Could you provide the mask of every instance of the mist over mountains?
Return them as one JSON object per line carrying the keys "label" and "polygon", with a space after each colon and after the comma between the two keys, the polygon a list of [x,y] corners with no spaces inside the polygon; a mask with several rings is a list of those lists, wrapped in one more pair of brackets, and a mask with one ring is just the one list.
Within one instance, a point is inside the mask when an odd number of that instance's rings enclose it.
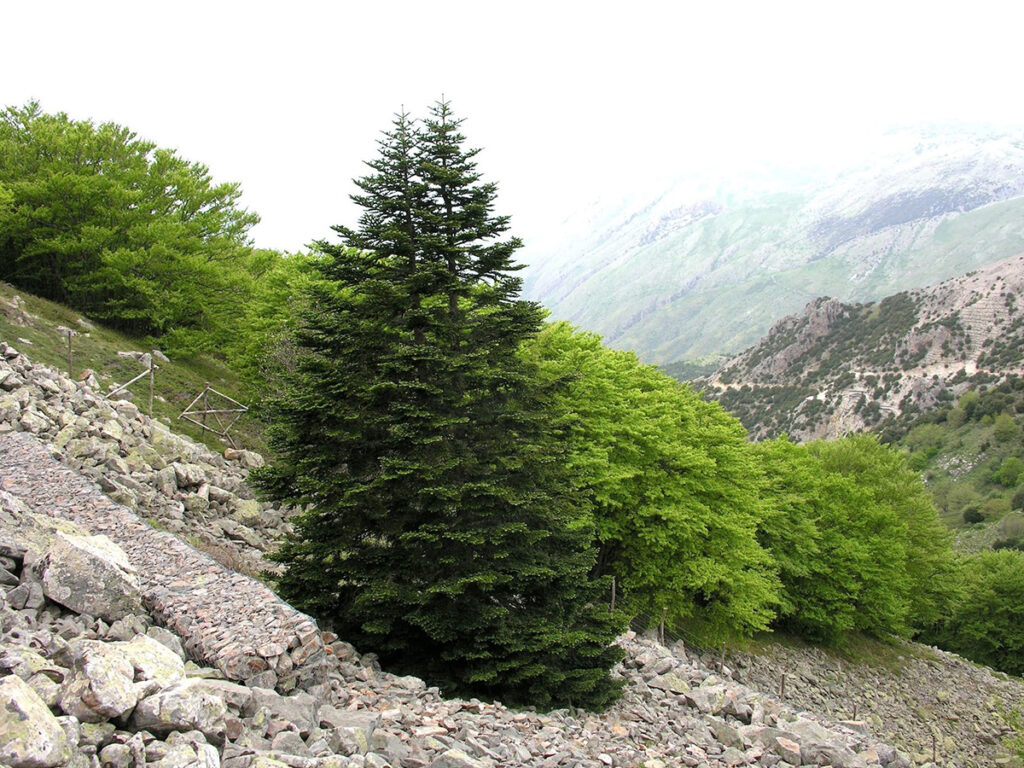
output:
{"label": "mist over mountains", "polygon": [[738,352],[760,339],[777,319],[798,311],[818,296],[862,302],[929,285],[1024,251],[1024,131],[942,126],[897,130],[829,165],[799,169],[764,166],[756,171],[720,177],[704,172],[663,186],[596,202],[572,214],[554,236],[528,244],[524,252],[524,294],[549,308],[554,316],[602,334],[611,346],[634,349],[645,361],[659,364]]}

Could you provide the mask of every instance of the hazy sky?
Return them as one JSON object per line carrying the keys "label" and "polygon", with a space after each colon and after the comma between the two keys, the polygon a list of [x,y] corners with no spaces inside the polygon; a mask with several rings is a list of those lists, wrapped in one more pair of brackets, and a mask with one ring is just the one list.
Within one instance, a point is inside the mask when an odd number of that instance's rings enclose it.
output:
{"label": "hazy sky", "polygon": [[240,181],[245,205],[264,217],[253,233],[258,245],[294,250],[329,233],[331,223],[355,223],[351,181],[376,152],[376,138],[401,106],[418,115],[443,93],[464,122],[470,145],[483,147],[479,168],[501,187],[499,212],[512,214],[514,232],[530,238],[586,200],[648,179],[766,160],[784,164],[805,156],[830,156],[889,125],[929,119],[1024,123],[1020,43],[1024,5],[1016,2],[689,2],[499,2],[447,0],[408,2],[139,2],[0,2],[0,104],[17,106],[34,97],[48,111],[128,125],[142,136],[208,165],[217,181]]}

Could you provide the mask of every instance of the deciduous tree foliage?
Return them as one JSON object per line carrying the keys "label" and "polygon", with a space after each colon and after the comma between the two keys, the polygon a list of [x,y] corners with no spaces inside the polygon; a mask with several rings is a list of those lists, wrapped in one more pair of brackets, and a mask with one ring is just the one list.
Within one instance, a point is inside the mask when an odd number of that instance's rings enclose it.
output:
{"label": "deciduous tree foliage", "polygon": [[840,477],[828,474],[806,448],[783,439],[759,443],[753,447],[764,472],[763,498],[765,503],[763,515],[759,523],[758,538],[774,558],[782,585],[778,615],[774,625],[813,640],[835,643],[857,625],[857,605],[860,592],[859,570],[862,564],[861,548],[852,538],[853,528],[847,520],[856,497],[852,485]]}
{"label": "deciduous tree foliage", "polygon": [[449,690],[547,706],[563,703],[602,708],[619,689],[607,672],[620,654],[611,645],[625,618],[608,610],[606,584],[592,577],[596,557],[593,520],[575,500],[563,447],[548,418],[548,397],[517,350],[542,324],[542,309],[520,299],[511,256],[519,242],[505,236],[508,219],[492,215],[495,186],[482,183],[447,103],[439,103],[423,127],[399,114],[354,199],[364,210],[358,229],[336,228],[350,248],[322,242],[297,332],[293,369],[284,373],[285,396],[275,400],[272,442],[280,458],[259,479],[271,498],[309,506],[280,555],[288,570],[279,584],[286,598],[328,620],[349,640],[378,651],[391,668],[414,672]]}
{"label": "deciduous tree foliage", "polygon": [[275,251],[257,250],[254,254],[249,270],[252,280],[252,288],[248,299],[240,309],[239,330],[226,349],[231,363],[245,385],[255,412],[259,413],[262,401],[281,389],[281,373],[294,369],[294,334],[299,322],[299,310],[310,286],[320,278],[314,263],[321,257],[315,253],[281,254]]}
{"label": "deciduous tree foliage", "polygon": [[959,568],[962,581],[960,599],[945,619],[937,623],[933,630],[925,635],[925,639],[976,661],[1015,675],[1024,674],[1024,553],[1016,550],[1003,550],[996,552],[984,552],[964,558]]}
{"label": "deciduous tree foliage", "polygon": [[670,620],[698,631],[706,641],[764,630],[772,616],[778,588],[771,559],[754,538],[763,507],[758,497],[760,471],[738,421],[655,368],[639,364],[634,354],[606,349],[595,334],[574,331],[567,323],[548,326],[524,351],[538,365],[543,380],[556,389],[555,414],[566,435],[573,490],[593,503],[601,554],[599,572],[614,575],[629,609],[658,621],[666,608]]}
{"label": "deciduous tree foliage", "polygon": [[932,626],[955,602],[954,564],[949,537],[918,474],[909,469],[905,455],[880,444],[874,437],[863,435],[797,446],[784,437],[754,446],[765,473],[764,499],[767,506],[759,527],[759,538],[777,563],[783,587],[781,605],[775,625],[817,641],[838,644],[851,629],[877,635],[918,631]]}
{"label": "deciduous tree foliage", "polygon": [[953,563],[950,535],[941,522],[920,476],[908,467],[905,455],[883,445],[872,435],[857,435],[836,441],[812,443],[809,447],[827,472],[840,474],[851,481],[859,497],[850,508],[850,527],[845,533],[846,537],[861,542],[867,558],[861,571],[863,579],[857,628],[876,633],[909,631],[926,627],[946,613],[952,599]]}
{"label": "deciduous tree foliage", "polygon": [[72,120],[65,114],[45,115],[36,103],[0,112],[0,181],[11,195],[9,206],[0,205],[0,276],[18,287],[71,306],[108,325],[138,335],[165,336],[167,344],[185,352],[222,343],[249,286],[246,268],[251,254],[246,232],[259,218],[238,206],[239,188],[236,184],[214,184],[205,165],[184,161],[172,150],[160,149],[121,125]]}

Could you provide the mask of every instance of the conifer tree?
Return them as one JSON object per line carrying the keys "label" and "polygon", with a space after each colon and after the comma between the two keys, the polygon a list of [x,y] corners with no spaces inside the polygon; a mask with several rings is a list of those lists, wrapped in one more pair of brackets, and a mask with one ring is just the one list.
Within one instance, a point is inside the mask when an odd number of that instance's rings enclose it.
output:
{"label": "conifer tree", "polygon": [[520,343],[537,332],[544,316],[539,305],[519,299],[520,281],[512,275],[516,238],[502,239],[509,219],[492,215],[496,187],[483,183],[446,102],[441,102],[422,130],[400,113],[353,199],[364,208],[358,229],[335,227],[346,245],[320,243],[322,280],[313,281],[298,338],[299,353],[284,396],[276,400],[272,442],[280,458],[259,479],[271,498],[309,506],[278,558],[288,567],[279,585],[286,598],[329,622],[343,637],[378,653],[392,669],[418,674],[454,693],[471,693],[544,706],[568,704],[601,708],[614,698],[617,688],[606,672],[619,656],[611,644],[623,621],[605,605],[605,585],[590,578],[595,561],[593,521],[571,496],[561,445],[547,418],[547,396],[517,353]]}

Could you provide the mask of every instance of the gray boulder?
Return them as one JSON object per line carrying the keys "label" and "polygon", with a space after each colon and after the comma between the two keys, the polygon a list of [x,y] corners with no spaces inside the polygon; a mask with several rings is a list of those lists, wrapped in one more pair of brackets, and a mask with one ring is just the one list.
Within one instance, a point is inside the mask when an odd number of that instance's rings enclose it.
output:
{"label": "gray boulder", "polygon": [[69,761],[71,757],[71,748],[61,724],[35,692],[19,677],[11,675],[0,680],[0,764],[16,768],[53,768]]}
{"label": "gray boulder", "polygon": [[375,730],[380,726],[381,718],[378,712],[341,710],[329,705],[324,705],[319,708],[318,719],[320,727],[331,730],[333,738],[329,740],[335,743],[346,752],[364,754],[370,750]]}
{"label": "gray boulder", "polygon": [[186,679],[178,682],[139,702],[131,718],[131,726],[138,730],[147,730],[155,734],[166,734],[176,731],[199,730],[210,742],[223,743],[225,722],[228,711],[224,700],[214,695],[198,681]]}
{"label": "gray boulder", "polygon": [[145,635],[138,635],[130,641],[107,644],[113,646],[125,656],[133,667],[136,681],[155,681],[161,688],[167,687],[185,677],[184,663],[177,654],[156,640]]}
{"label": "gray boulder", "polygon": [[156,626],[152,626],[147,629],[146,634],[169,649],[177,655],[182,661],[186,661],[186,655],[180,640],[177,635],[162,627]]}
{"label": "gray boulder", "polygon": [[60,693],[59,706],[67,714],[76,717],[79,721],[96,723],[124,715],[134,707],[138,699],[138,692],[134,682],[134,669],[132,663],[116,644],[78,639],[71,644],[75,660],[75,668],[71,678],[65,681]]}
{"label": "gray boulder", "polygon": [[454,748],[447,750],[437,757],[429,764],[429,768],[484,768],[484,764],[478,760],[471,757],[463,751]]}
{"label": "gray boulder", "polygon": [[192,488],[197,488],[206,482],[206,474],[204,468],[198,464],[175,462],[170,465],[174,470],[177,488],[181,489]]}
{"label": "gray boulder", "polygon": [[273,718],[279,720],[285,720],[293,724],[302,735],[307,735],[313,727],[317,726],[318,701],[308,693],[300,692],[292,696],[282,696],[272,690],[253,686],[251,699],[246,703],[242,711],[245,716],[249,717],[261,708],[266,708]]}
{"label": "gray boulder", "polygon": [[650,687],[678,694],[683,694],[690,690],[690,686],[687,680],[672,672],[664,674],[658,675],[647,683]]}
{"label": "gray boulder", "polygon": [[262,456],[251,451],[229,448],[224,450],[224,457],[229,460],[238,462],[243,468],[248,469],[258,468],[264,466],[264,460]]}
{"label": "gray boulder", "polygon": [[84,536],[58,532],[45,555],[46,561],[42,579],[43,592],[47,597],[77,613],[84,613],[112,622],[131,614],[143,613],[139,577],[123,551],[106,536]]}

